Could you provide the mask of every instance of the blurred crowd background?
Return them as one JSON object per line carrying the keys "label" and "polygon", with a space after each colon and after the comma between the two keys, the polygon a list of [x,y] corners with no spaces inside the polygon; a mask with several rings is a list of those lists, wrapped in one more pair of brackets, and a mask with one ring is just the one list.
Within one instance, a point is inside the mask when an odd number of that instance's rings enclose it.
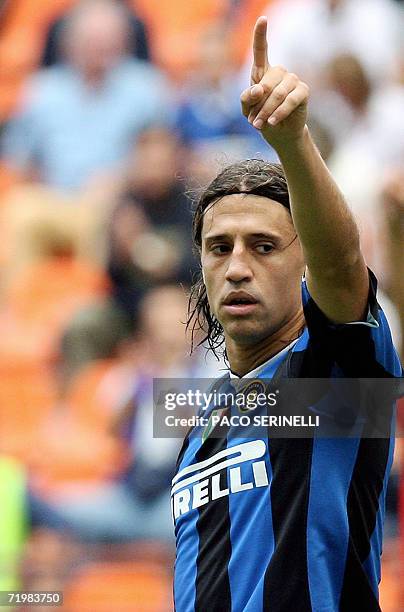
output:
{"label": "blurred crowd background", "polygon": [[[204,186],[224,164],[247,157],[277,158],[240,114],[239,93],[248,85],[252,26],[261,13],[269,16],[269,60],[299,74],[311,86],[310,127],[316,143],[357,216],[367,262],[379,278],[380,300],[389,318],[397,346],[403,357],[404,291],[404,2],[387,0],[5,0],[0,4],[0,589],[64,589],[64,609],[73,612],[161,612],[171,610],[171,577],[174,552],[169,497],[171,477],[181,439],[152,439],[152,377],[214,377],[224,367],[200,348],[191,357],[184,324],[189,286],[199,269],[191,245],[191,202],[188,194]],[[404,536],[400,528],[400,488],[404,530],[404,485],[400,486],[401,458],[399,439],[388,499],[381,605],[385,612],[404,610],[403,574]]]}

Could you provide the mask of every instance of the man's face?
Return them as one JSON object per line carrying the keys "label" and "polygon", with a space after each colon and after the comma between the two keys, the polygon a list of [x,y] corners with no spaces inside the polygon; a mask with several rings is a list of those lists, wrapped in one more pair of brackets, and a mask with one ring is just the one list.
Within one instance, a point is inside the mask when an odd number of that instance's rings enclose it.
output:
{"label": "man's face", "polygon": [[223,197],[205,212],[202,230],[202,246],[201,259],[208,299],[211,310],[223,327],[226,339],[231,338],[234,343],[249,346],[261,341],[275,333],[297,314],[301,307],[301,292],[300,283],[304,265],[302,251],[288,210],[279,203],[260,196],[237,194]]}
{"label": "man's face", "polygon": [[95,5],[74,22],[67,34],[65,49],[68,61],[72,63],[78,70],[86,75],[102,75],[115,67],[125,54],[127,43],[127,27],[122,18],[109,8]]}

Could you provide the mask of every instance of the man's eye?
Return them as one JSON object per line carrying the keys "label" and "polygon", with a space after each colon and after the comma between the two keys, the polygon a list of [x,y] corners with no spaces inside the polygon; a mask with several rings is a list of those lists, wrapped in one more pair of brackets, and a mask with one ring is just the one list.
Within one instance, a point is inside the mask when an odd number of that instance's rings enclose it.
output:
{"label": "man's eye", "polygon": [[230,251],[230,247],[228,245],[224,244],[220,244],[216,245],[213,245],[211,248],[211,252],[213,252],[215,254],[222,254],[227,253]]}
{"label": "man's eye", "polygon": [[274,246],[268,243],[263,243],[265,244],[260,244],[256,246],[256,250],[261,254],[266,254],[270,253],[273,250]]}

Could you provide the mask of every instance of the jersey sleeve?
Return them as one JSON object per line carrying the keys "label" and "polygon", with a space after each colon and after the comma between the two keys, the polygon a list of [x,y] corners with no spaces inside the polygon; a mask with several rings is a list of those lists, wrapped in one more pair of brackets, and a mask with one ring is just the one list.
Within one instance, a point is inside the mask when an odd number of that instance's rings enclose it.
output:
{"label": "jersey sleeve", "polygon": [[331,362],[340,369],[343,376],[373,378],[398,377],[402,375],[402,369],[398,355],[394,347],[388,322],[384,313],[377,300],[377,280],[374,274],[369,269],[369,289],[367,309],[367,316],[363,320],[340,324],[334,323],[327,318],[309,293],[305,279],[302,282],[302,297],[304,313],[312,351],[321,360]]}

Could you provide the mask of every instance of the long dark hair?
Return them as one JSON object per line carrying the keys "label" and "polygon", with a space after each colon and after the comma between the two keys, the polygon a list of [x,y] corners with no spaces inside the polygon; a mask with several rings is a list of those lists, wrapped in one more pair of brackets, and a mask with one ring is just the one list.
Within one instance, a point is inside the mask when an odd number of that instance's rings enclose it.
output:
{"label": "long dark hair", "polygon": [[[209,206],[213,205],[222,197],[233,194],[251,194],[268,198],[277,201],[290,210],[289,194],[286,179],[281,165],[264,161],[260,159],[248,159],[231,165],[222,170],[202,192],[195,202],[193,220],[193,242],[195,254],[200,258],[202,243],[202,230],[204,215]],[[188,305],[187,329],[191,329],[192,349],[195,345],[195,334],[202,331],[202,339],[198,340],[197,345],[207,344],[207,348],[213,352],[218,359],[221,354],[226,356],[223,329],[220,323],[211,312],[202,275],[202,269],[196,276],[192,285]]]}

